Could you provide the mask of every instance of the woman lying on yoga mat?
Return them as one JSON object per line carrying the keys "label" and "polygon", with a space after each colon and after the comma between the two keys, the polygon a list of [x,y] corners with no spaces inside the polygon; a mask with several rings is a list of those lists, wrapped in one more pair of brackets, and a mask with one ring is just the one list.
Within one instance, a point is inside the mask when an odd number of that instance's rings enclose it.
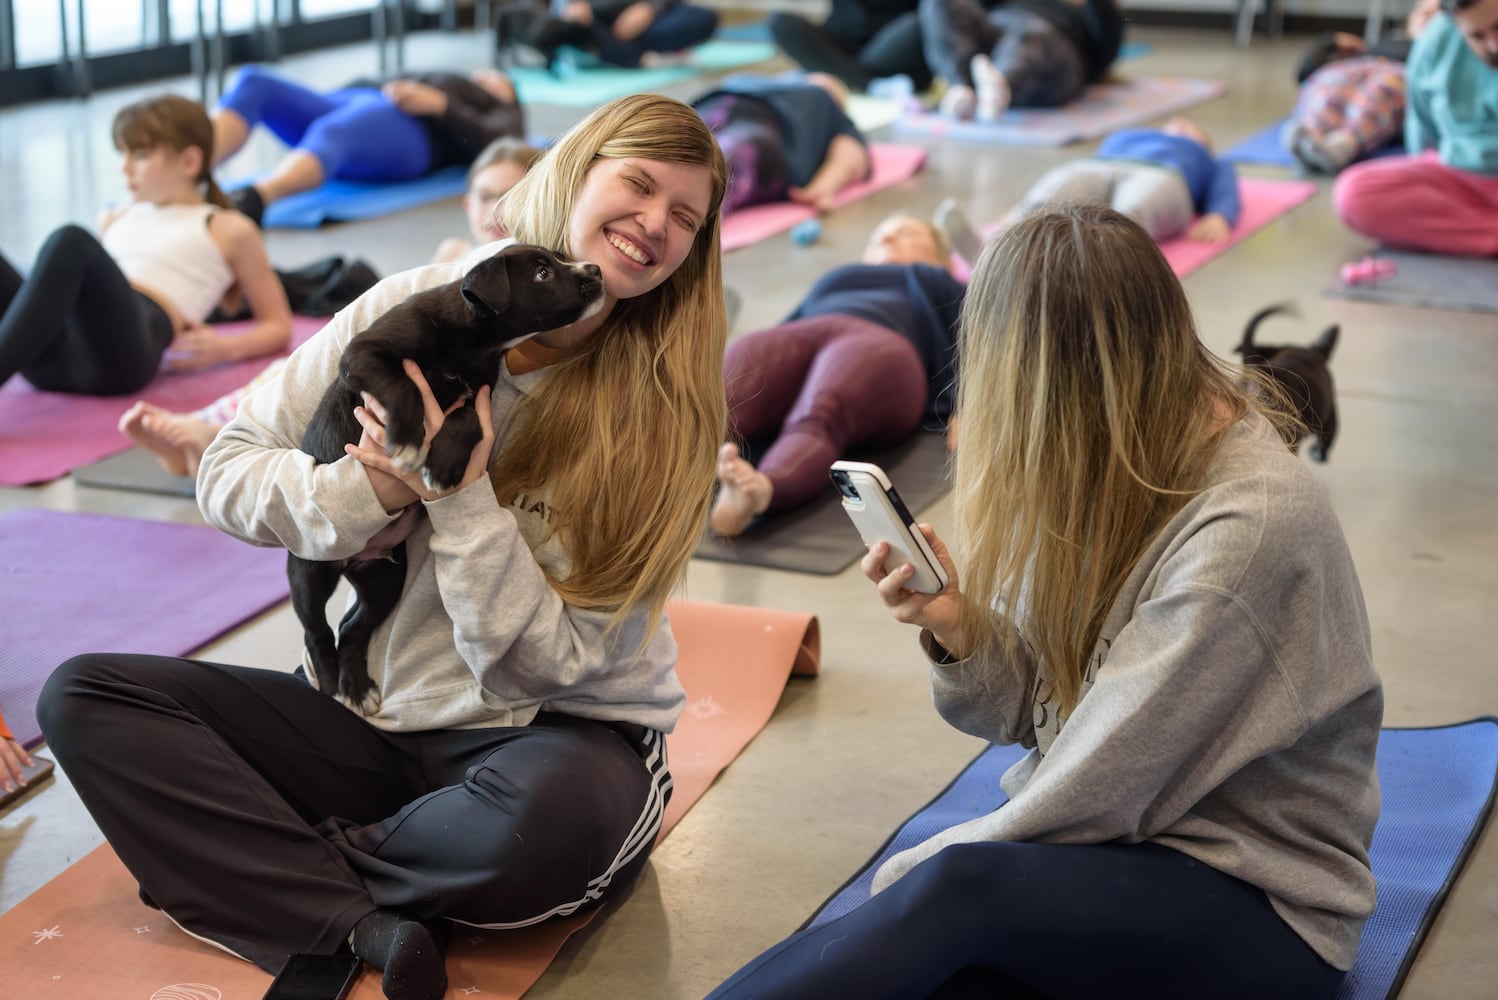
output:
{"label": "woman lying on yoga mat", "polygon": [[[95,654],[72,658],[52,675],[39,701],[40,726],[87,807],[147,898],[187,930],[274,972],[292,952],[352,952],[383,971],[387,997],[436,1000],[447,985],[441,943],[446,920],[511,929],[594,908],[624,887],[648,859],[672,785],[663,742],[684,707],[672,634],[661,614],[700,537],[726,416],[720,371],[726,335],[718,222],[727,171],[711,134],[686,104],[656,94],[610,101],[566,133],[506,197],[502,217],[517,241],[562,249],[602,269],[602,311],[510,351],[493,387],[479,387],[474,405],[484,433],[460,486],[440,497],[388,460],[376,402],[355,411],[367,433],[345,460],[318,466],[296,447],[352,335],[414,292],[458,279],[460,265],[431,265],[386,278],[293,355],[281,377],[250,396],[204,456],[197,499],[208,520],[239,538],[324,561],[348,557],[417,502],[404,594],[369,650],[381,706],[364,718],[292,673],[146,656]],[[421,379],[429,436],[446,419]]]}
{"label": "woman lying on yoga mat", "polygon": [[922,0],[918,7],[925,58],[933,74],[948,83],[939,106],[940,113],[962,120],[994,121],[1010,107],[1041,108],[1062,106],[1081,96],[1086,86],[1104,78],[1123,46],[1123,16],[1113,0]]}
{"label": "woman lying on yoga mat", "polygon": [[381,80],[359,79],[327,94],[296,83],[257,65],[245,66],[212,115],[217,166],[243,148],[253,127],[261,124],[291,148],[267,175],[231,193],[237,207],[259,224],[267,205],[293,194],[313,189],[330,179],[370,182],[411,181],[453,165],[469,165],[486,145],[501,137],[524,138],[524,114],[508,76],[484,67],[466,75],[442,71],[401,74]]}
{"label": "woman lying on yoga mat", "polygon": [[851,183],[868,179],[871,166],[865,138],[845,112],[847,88],[830,74],[795,72],[782,75],[734,74],[691,102],[716,135],[729,165],[731,185],[723,209],[725,214],[753,205],[791,200],[824,211],[832,209],[836,194]]}
{"label": "woman lying on yoga mat", "polygon": [[920,627],[937,709],[955,728],[994,743],[1032,748],[1003,778],[1008,804],[895,855],[874,875],[874,898],[848,914],[770,948],[712,994],[712,998],[1165,997],[1247,1000],[1329,997],[1351,965],[1376,896],[1367,854],[1380,804],[1374,761],[1383,703],[1358,576],[1328,497],[1286,446],[1264,385],[1252,392],[1199,342],[1185,292],[1146,232],[1128,218],[1101,206],[1069,206],[1025,217],[988,244],[974,270],[961,320],[958,404],[964,435],[954,468],[958,555],[922,526],[951,579],[938,596],[904,590],[911,566],[885,564],[888,545],[875,544],[860,564],[897,620]]}
{"label": "woman lying on yoga mat", "polygon": [[[118,430],[152,453],[168,471],[175,475],[195,476],[203,452],[220,429],[231,419],[246,393],[280,375],[285,361],[274,361],[249,382],[194,412],[175,412],[146,401],[137,401],[121,416]],[[519,180],[544,151],[516,139],[501,138],[488,145],[470,167],[463,203],[470,234],[469,238],[450,238],[439,244],[432,263],[457,263],[479,245],[504,238],[503,226],[495,210],[500,200]]]}
{"label": "woman lying on yoga mat", "polygon": [[[1213,155],[1210,137],[1193,120],[1175,115],[1161,129],[1133,128],[1117,131],[1105,137],[1094,155],[1069,161],[1046,172],[1025,195],[1019,210],[1024,213],[1048,202],[1089,202],[1107,205],[1137,221],[1157,242],[1183,235],[1195,241],[1215,243],[1227,240],[1241,213],[1237,171],[1232,163]],[[970,261],[978,256],[967,247],[956,248]]]}
{"label": "woman lying on yoga mat", "polygon": [[[291,311],[256,228],[230,205],[208,172],[214,148],[209,119],[197,103],[173,94],[142,100],[121,110],[114,119],[113,136],[132,201],[103,214],[98,239],[77,225],[64,226],[47,238],[27,278],[0,257],[0,385],[19,373],[38,389],[89,395],[116,395],[140,390],[159,372],[164,356],[169,371],[191,371],[281,351],[291,335]],[[204,322],[216,306],[236,310],[243,298],[256,322],[248,333],[225,337]]]}
{"label": "woman lying on yoga mat", "polygon": [[923,422],[939,428],[951,411],[954,393],[956,323],[966,287],[950,273],[951,253],[944,231],[931,222],[901,214],[885,219],[872,234],[861,263],[839,266],[820,278],[789,317],[779,325],[734,337],[723,362],[732,434],[747,445],[757,467],[732,442],[722,445],[718,465],[719,488],[709,520],[714,531],[725,536],[739,535],[759,517],[792,509],[830,489],[828,466],[854,446],[893,446],[918,431]]}
{"label": "woman lying on yoga mat", "polygon": [[550,0],[519,0],[501,9],[496,20],[496,55],[500,65],[554,67],[558,50],[565,45],[596,56],[602,62],[621,67],[655,67],[683,62],[684,52],[709,40],[717,28],[719,16],[715,9],[678,0]]}

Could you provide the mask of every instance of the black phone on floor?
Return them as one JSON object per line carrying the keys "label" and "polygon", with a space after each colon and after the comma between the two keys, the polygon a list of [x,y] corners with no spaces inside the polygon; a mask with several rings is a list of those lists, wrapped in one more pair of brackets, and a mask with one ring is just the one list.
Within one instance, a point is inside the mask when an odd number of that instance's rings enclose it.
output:
{"label": "black phone on floor", "polygon": [[290,956],[263,996],[263,1000],[345,1000],[362,971],[362,960],[351,953],[328,955],[296,953]]}

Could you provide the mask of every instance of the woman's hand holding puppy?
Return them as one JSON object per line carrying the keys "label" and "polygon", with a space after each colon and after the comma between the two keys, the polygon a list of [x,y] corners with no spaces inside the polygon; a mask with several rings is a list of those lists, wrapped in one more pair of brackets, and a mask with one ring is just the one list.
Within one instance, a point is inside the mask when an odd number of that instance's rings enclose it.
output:
{"label": "woman's hand holding puppy", "polygon": [[[364,405],[355,408],[354,414],[364,431],[359,443],[344,446],[346,453],[365,465],[376,494],[387,511],[393,513],[419,500],[431,501],[461,490],[486,475],[494,443],[494,436],[489,386],[483,386],[476,392],[473,402],[483,434],[471,453],[465,474],[457,486],[442,492],[431,490],[424,481],[420,469],[406,471],[397,466],[386,453],[385,427],[386,413],[378,401],[367,393],[363,394]],[[465,405],[461,400],[446,412],[441,409],[418,365],[407,359],[402,366],[419,391],[423,402],[425,439],[424,446],[428,449],[448,414]]]}
{"label": "woman's hand holding puppy", "polygon": [[890,550],[888,543],[881,541],[871,545],[859,564],[864,575],[874,582],[885,605],[893,610],[895,620],[927,629],[953,659],[965,659],[971,650],[962,621],[961,596],[956,568],[949,551],[928,523],[917,525],[948,575],[949,582],[943,590],[935,594],[920,593],[904,587],[915,571],[909,563],[886,569],[885,562]]}

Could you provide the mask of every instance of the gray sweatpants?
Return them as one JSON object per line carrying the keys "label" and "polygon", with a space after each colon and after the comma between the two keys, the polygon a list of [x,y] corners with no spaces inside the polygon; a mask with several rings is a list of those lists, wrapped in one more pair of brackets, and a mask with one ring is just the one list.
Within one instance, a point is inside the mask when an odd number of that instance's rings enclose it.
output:
{"label": "gray sweatpants", "polygon": [[933,74],[952,84],[973,85],[969,68],[972,57],[985,52],[1008,83],[1013,107],[1054,107],[1068,103],[1081,94],[1086,84],[1082,55],[1060,30],[1036,13],[1016,6],[987,10],[975,0],[920,0],[918,8],[925,58]]}
{"label": "gray sweatpants", "polygon": [[1033,185],[1022,202],[1021,211],[1027,213],[1047,202],[1105,204],[1137,221],[1157,242],[1182,234],[1195,218],[1195,210],[1189,187],[1179,171],[1158,165],[1124,160],[1084,158],[1052,168]]}

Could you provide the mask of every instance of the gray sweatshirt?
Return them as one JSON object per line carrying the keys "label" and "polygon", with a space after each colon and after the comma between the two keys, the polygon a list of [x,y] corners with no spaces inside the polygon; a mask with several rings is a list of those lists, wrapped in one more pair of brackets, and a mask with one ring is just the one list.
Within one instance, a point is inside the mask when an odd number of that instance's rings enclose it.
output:
{"label": "gray sweatshirt", "polygon": [[[599,720],[636,723],[664,732],[672,730],[686,699],[675,672],[676,646],[667,624],[639,651],[648,624],[644,611],[635,612],[608,636],[609,614],[569,607],[549,585],[543,567],[564,578],[571,564],[557,538],[545,536],[553,505],[567,499],[531,494],[498,500],[487,478],[450,495],[424,505],[426,516],[407,541],[408,568],[401,604],[373,636],[369,667],[383,701],[370,723],[389,732],[527,725],[541,709]],[[393,520],[378,501],[363,467],[350,457],[321,466],[297,448],[305,427],[337,369],[342,350],[355,333],[416,291],[459,278],[478,254],[493,252],[499,244],[482,248],[461,264],[427,266],[391,276],[360,297],[289,358],[282,375],[251,392],[203,456],[196,487],[200,508],[208,522],[251,544],[285,548],[306,559],[334,560],[356,555],[374,534]],[[509,415],[543,373],[514,376],[503,370],[491,390],[498,450],[503,448]]]}
{"label": "gray sweatshirt", "polygon": [[989,841],[1073,844],[1151,842],[1167,846],[1262,889],[1283,919],[1331,966],[1350,969],[1376,893],[1367,855],[1380,804],[1374,759],[1382,718],[1382,689],[1371,660],[1369,628],[1361,590],[1343,534],[1324,493],[1263,417],[1253,413],[1227,431],[1208,477],[1210,484],[1168,523],[1128,577],[1105,621],[1079,702],[1069,717],[1059,717],[1046,667],[1030,655],[1014,666],[1022,681],[1015,683],[1010,665],[969,660],[947,663],[928,632],[921,636],[932,665],[934,699],[939,713],[957,729],[993,742],[1034,748],[1001,779],[1010,802],[890,858],[875,875],[877,892],[948,844]]}

